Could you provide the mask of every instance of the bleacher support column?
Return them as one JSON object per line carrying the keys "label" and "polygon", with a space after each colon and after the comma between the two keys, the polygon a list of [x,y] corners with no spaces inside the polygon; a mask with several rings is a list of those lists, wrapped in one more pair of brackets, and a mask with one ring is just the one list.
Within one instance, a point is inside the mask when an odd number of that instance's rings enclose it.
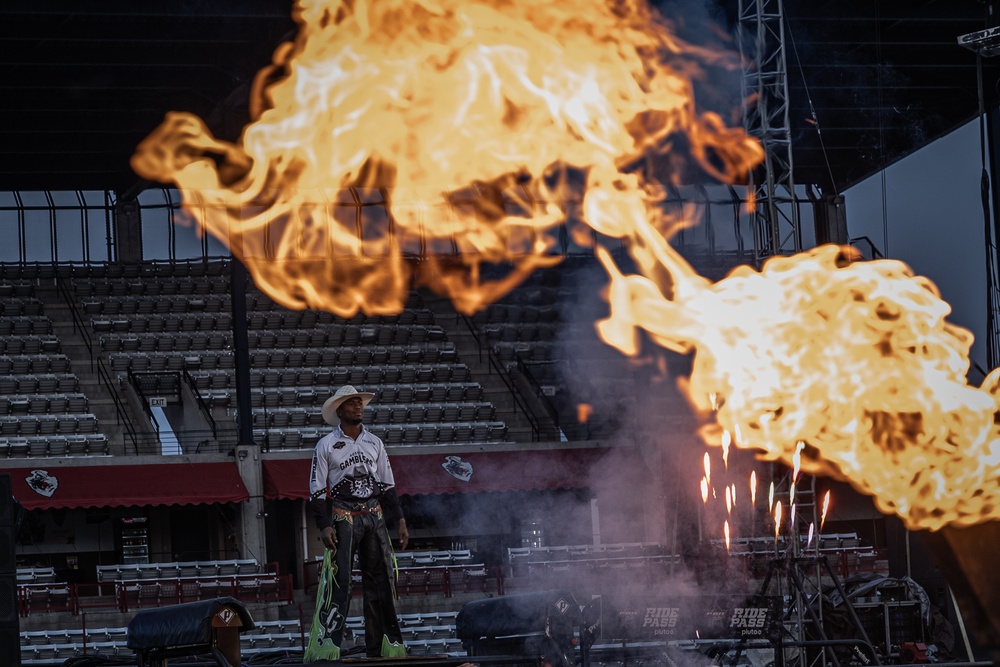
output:
{"label": "bleacher support column", "polygon": [[235,453],[241,475],[251,497],[241,508],[240,526],[241,530],[241,558],[256,558],[262,564],[267,563],[266,559],[262,472],[260,445],[253,440],[252,411],[250,397],[250,372],[249,343],[246,300],[247,272],[242,263],[234,258],[231,270],[231,292],[233,339],[236,385],[238,440]]}
{"label": "bleacher support column", "polygon": [[645,501],[646,509],[644,513],[646,524],[645,535],[643,541],[661,544],[668,544],[667,524],[669,520],[667,510],[668,504],[676,503],[676,493],[672,493],[664,472],[661,452],[656,452],[648,461],[650,476],[650,483],[645,492]]}
{"label": "bleacher support column", "polygon": [[114,224],[115,240],[113,246],[115,253],[114,259],[121,263],[139,263],[142,259],[141,213],[139,204],[135,198],[137,192],[131,190],[123,194],[120,194],[114,210]]}
{"label": "bleacher support column", "polygon": [[263,487],[260,448],[255,445],[248,446],[238,445],[236,449],[236,459],[240,474],[249,494],[249,500],[242,504],[240,516],[240,559],[255,559],[262,565],[267,562],[263,498]]}
{"label": "bleacher support column", "polygon": [[19,632],[19,615],[16,576],[16,563],[15,550],[17,505],[12,494],[12,482],[10,473],[2,473],[0,477],[0,663],[6,667],[17,667],[21,666]]}
{"label": "bleacher support column", "polygon": [[666,544],[666,504],[671,501],[666,494],[667,488],[664,473],[663,454],[659,443],[653,440],[637,440],[637,447],[649,477],[649,483],[636,486],[636,492],[641,494],[641,504],[643,511],[641,516],[642,524],[642,535],[635,538],[639,541]]}
{"label": "bleacher support column", "polygon": [[296,571],[295,575],[301,586],[306,580],[306,568],[305,563],[312,558],[309,548],[310,527],[311,523],[306,501],[296,502],[294,533],[297,537],[295,541],[295,555]]}
{"label": "bleacher support column", "polygon": [[595,546],[600,546],[601,542],[600,523],[600,516],[598,499],[595,497],[590,499],[592,534],[592,544]]}
{"label": "bleacher support column", "polygon": [[247,309],[246,302],[247,270],[239,260],[233,259],[231,267],[231,292],[232,330],[236,385],[238,436],[240,446],[248,446],[253,442],[252,413],[250,394],[250,366]]}

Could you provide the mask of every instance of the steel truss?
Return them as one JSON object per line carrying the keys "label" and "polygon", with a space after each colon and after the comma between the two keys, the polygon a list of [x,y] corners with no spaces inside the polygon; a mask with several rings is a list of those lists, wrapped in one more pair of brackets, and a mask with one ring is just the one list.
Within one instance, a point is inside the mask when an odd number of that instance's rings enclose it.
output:
{"label": "steel truss", "polygon": [[770,255],[793,254],[802,251],[802,239],[795,188],[789,112],[788,84],[785,45],[785,24],[782,0],[739,0],[739,21],[737,37],[743,64],[742,89],[744,101],[744,126],[749,134],[760,141],[765,152],[764,163],[750,175],[750,183],[756,205],[754,217],[754,241],[758,261]]}

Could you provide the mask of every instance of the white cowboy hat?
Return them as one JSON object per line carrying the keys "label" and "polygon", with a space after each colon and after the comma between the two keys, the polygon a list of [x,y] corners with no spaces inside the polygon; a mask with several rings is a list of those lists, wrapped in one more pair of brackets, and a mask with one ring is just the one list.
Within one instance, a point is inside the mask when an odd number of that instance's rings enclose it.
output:
{"label": "white cowboy hat", "polygon": [[354,397],[360,397],[365,407],[374,398],[374,394],[369,392],[360,392],[350,385],[345,385],[337,390],[333,396],[326,400],[322,407],[322,415],[324,420],[329,424],[336,427],[340,424],[340,420],[336,413],[341,404],[347,400]]}

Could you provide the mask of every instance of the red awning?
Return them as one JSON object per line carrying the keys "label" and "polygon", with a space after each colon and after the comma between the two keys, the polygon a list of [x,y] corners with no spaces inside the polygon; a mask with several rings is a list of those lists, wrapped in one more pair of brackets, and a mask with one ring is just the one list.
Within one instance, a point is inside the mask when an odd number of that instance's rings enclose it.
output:
{"label": "red awning", "polygon": [[[646,466],[636,451],[624,448],[587,448],[582,449],[526,450],[503,452],[477,452],[457,454],[393,454],[391,459],[398,492],[406,495],[583,488],[634,484],[646,476]],[[303,499],[308,497],[308,481],[311,463],[310,459],[271,459],[263,461],[264,495],[265,499]]]}
{"label": "red awning", "polygon": [[135,506],[158,505],[190,505],[248,501],[249,494],[234,463],[222,462],[169,464],[64,466],[48,465],[40,460],[38,465],[30,468],[0,469],[11,474],[13,495],[25,509]]}

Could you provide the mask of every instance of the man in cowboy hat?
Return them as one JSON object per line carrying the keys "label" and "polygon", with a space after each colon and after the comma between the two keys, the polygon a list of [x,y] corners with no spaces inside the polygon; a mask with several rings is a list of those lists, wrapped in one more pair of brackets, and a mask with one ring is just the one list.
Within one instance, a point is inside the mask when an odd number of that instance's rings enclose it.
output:
{"label": "man in cowboy hat", "polygon": [[398,529],[401,548],[406,549],[408,541],[407,525],[400,508],[391,467],[383,441],[362,424],[363,410],[375,395],[368,392],[360,392],[350,385],[339,388],[322,406],[323,419],[335,429],[317,442],[313,457],[310,478],[310,505],[325,546],[332,551],[335,576],[332,594],[325,604],[324,614],[327,637],[339,648],[350,603],[351,572],[354,553],[358,552],[363,583],[366,652],[369,657],[397,657],[406,655],[396,614],[392,548],[383,511],[391,517],[398,517]]}

